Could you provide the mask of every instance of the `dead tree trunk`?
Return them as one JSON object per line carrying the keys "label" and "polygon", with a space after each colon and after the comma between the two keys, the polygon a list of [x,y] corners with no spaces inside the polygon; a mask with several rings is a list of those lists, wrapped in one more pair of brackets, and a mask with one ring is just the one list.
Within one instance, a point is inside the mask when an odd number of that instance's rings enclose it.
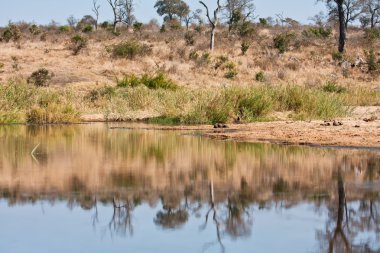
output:
{"label": "dead tree trunk", "polygon": [[206,15],[209,21],[211,28],[210,48],[211,51],[213,51],[215,46],[215,38],[216,28],[218,24],[218,13],[219,13],[221,9],[220,0],[217,0],[217,7],[214,11],[213,19],[212,17],[211,19],[208,6],[202,1],[198,1],[205,7],[206,11]]}
{"label": "dead tree trunk", "polygon": [[95,26],[95,30],[99,29],[98,28],[99,14],[100,5],[98,5],[97,0],[93,0],[93,7],[92,11],[94,12],[96,19]]}

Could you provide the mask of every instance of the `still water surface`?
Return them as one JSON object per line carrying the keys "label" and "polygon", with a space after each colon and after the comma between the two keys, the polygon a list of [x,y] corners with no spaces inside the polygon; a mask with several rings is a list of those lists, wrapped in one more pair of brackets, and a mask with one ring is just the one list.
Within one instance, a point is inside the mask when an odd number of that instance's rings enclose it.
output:
{"label": "still water surface", "polygon": [[189,133],[145,130],[111,129],[118,124],[95,124],[89,125],[32,127],[22,126],[0,126],[0,252],[13,253],[36,252],[142,252],[174,253],[181,252],[372,252],[380,252],[380,151],[325,149],[258,144],[252,144],[212,140]]}

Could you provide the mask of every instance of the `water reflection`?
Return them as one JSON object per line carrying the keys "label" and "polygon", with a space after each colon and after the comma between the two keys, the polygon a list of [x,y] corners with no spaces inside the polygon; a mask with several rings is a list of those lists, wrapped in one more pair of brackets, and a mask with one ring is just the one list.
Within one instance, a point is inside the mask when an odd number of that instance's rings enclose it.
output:
{"label": "water reflection", "polygon": [[[195,225],[198,234],[207,234],[199,243],[198,250],[205,252],[235,252],[227,246],[234,242],[234,248],[246,241],[253,241],[265,230],[258,225],[260,215],[291,210],[302,214],[300,205],[306,204],[312,206],[314,217],[323,217],[324,226],[314,229],[316,248],[305,248],[301,251],[330,252],[380,252],[380,157],[378,152],[361,150],[334,150],[218,141],[170,132],[127,130],[111,130],[106,124],[78,126],[46,126],[42,127],[8,126],[0,127],[0,178],[0,199],[6,199],[9,208],[18,208],[20,204],[32,205],[41,201],[52,204],[65,202],[70,211],[78,207],[90,215],[92,225],[95,229],[100,227],[113,237],[134,238],[139,227],[152,223],[162,236],[170,231],[186,231]],[[112,212],[104,223],[101,218],[105,207]],[[154,212],[150,215],[142,214],[141,209],[146,206]],[[288,228],[288,233],[298,234],[298,226]],[[273,231],[279,229],[271,222],[266,229]],[[173,242],[178,238],[173,234]],[[252,242],[250,250],[256,246]],[[277,238],[266,238],[270,241]]]}

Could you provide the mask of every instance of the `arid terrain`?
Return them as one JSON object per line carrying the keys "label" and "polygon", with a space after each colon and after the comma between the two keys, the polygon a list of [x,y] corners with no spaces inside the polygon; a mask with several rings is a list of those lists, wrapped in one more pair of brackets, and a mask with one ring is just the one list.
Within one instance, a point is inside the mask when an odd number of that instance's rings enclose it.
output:
{"label": "arid terrain", "polygon": [[[188,125],[199,124],[213,125],[218,122],[229,124],[229,130],[205,134],[215,138],[228,138],[243,141],[335,146],[380,147],[380,86],[377,72],[369,72],[367,63],[369,43],[365,32],[354,28],[349,32],[348,47],[343,59],[334,59],[336,33],[327,38],[314,37],[305,33],[309,27],[265,28],[256,27],[248,51],[243,55],[241,48],[241,37],[227,34],[222,28],[217,34],[215,52],[208,52],[207,30],[200,32],[172,31],[160,33],[157,27],[152,26],[137,34],[129,31],[117,37],[104,30],[82,35],[86,40],[86,46],[77,54],[73,54],[71,37],[76,33],[48,32],[42,42],[39,36],[30,35],[24,27],[24,36],[19,42],[0,43],[0,82],[5,84],[11,80],[27,80],[34,71],[42,68],[48,70],[51,77],[49,91],[63,97],[64,104],[77,111],[78,119],[85,122],[143,120],[161,117],[180,119],[176,123]],[[156,74],[164,73],[166,78],[180,87],[180,91],[162,93],[138,88],[119,92],[120,82],[124,80],[129,85],[131,77]],[[261,108],[257,115],[253,111],[253,116],[244,116],[240,105],[233,105],[233,101],[252,89],[268,89],[267,96],[271,97],[268,108]],[[38,114],[48,112],[28,112],[29,107],[2,117],[7,121],[23,122],[25,117],[20,115],[26,110],[26,122],[56,123],[75,120],[76,116],[54,120]],[[132,42],[145,47],[146,53],[132,57],[115,57],[112,48],[125,42]],[[285,53],[279,54],[273,43],[273,38],[284,33],[295,33],[297,38],[290,42]],[[222,97],[233,93],[231,110],[224,111],[223,103],[231,103]],[[286,87],[300,86],[301,94],[288,93]],[[317,105],[309,105],[308,99],[304,102],[302,93],[310,90],[310,99]],[[327,105],[322,105],[323,94],[320,89],[327,90],[326,97],[331,98]],[[208,109],[213,113],[219,110],[227,116],[207,114]],[[297,99],[306,104],[295,110],[293,103],[298,106]],[[201,108],[195,109],[195,103],[205,104],[203,113]],[[272,105],[285,96],[289,97],[279,105]],[[183,36],[189,33],[193,34],[191,43]],[[379,41],[373,40],[370,47],[378,48]],[[333,119],[344,124],[341,126],[333,126]],[[37,103],[43,94],[31,99]],[[232,124],[241,118],[240,124]],[[211,129],[207,126],[200,127],[195,128]],[[330,112],[330,106],[337,106]],[[233,89],[241,89],[237,94]],[[285,95],[272,95],[281,92]],[[164,122],[154,121],[160,125]],[[203,93],[205,97],[198,98]],[[324,121],[330,122],[330,127]],[[66,93],[72,94],[67,98]]]}

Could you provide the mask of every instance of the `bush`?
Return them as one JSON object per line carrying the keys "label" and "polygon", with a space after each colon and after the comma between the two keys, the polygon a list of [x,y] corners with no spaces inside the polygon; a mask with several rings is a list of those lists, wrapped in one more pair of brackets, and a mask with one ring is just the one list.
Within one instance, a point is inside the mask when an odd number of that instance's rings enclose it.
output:
{"label": "bush", "polygon": [[89,25],[84,26],[84,28],[82,30],[83,33],[89,33],[93,32],[93,26],[88,24]]}
{"label": "bush", "polygon": [[328,81],[322,88],[322,89],[324,92],[333,93],[341,93],[346,92],[347,89],[343,87],[338,85],[334,82]]}
{"label": "bush", "polygon": [[118,80],[117,85],[119,87],[125,87],[123,88],[130,87],[136,87],[140,85],[141,83],[141,79],[135,75],[133,74],[131,75],[126,75],[122,80]]}
{"label": "bush", "polygon": [[230,79],[234,79],[237,75],[238,73],[236,69],[236,65],[233,63],[231,62],[226,65],[227,72],[224,76],[225,78]]}
{"label": "bush", "polygon": [[260,25],[264,26],[268,26],[268,22],[267,19],[263,18],[259,18],[259,21]]}
{"label": "bush", "polygon": [[109,22],[105,21],[102,23],[101,23],[100,27],[104,29],[108,29],[110,25]]}
{"label": "bush", "polygon": [[253,121],[259,118],[264,116],[272,110],[273,104],[273,100],[267,93],[264,89],[255,89],[241,99],[238,104],[238,114],[243,121]]}
{"label": "bush", "polygon": [[27,82],[36,86],[41,87],[48,87],[53,76],[53,74],[50,74],[48,70],[44,68],[42,68],[32,73],[30,77],[27,80]]}
{"label": "bush", "polygon": [[371,29],[366,29],[365,31],[364,38],[371,42],[373,42],[375,40],[380,39],[380,30],[377,28],[369,28]]}
{"label": "bush", "polygon": [[130,41],[128,42],[124,42],[111,46],[111,47],[107,49],[112,52],[112,56],[116,58],[124,58],[131,59],[131,60],[137,57],[138,56],[145,56],[151,54],[152,50],[148,45],[142,44],[138,42]]}
{"label": "bush", "polygon": [[284,33],[275,37],[273,41],[274,41],[274,47],[279,50],[279,53],[284,53],[288,50],[291,43],[295,38],[297,36],[293,33]]}
{"label": "bush", "polygon": [[35,36],[40,34],[41,32],[41,30],[37,25],[33,24],[29,29],[30,33]]}
{"label": "bush", "polygon": [[135,33],[140,32],[141,32],[143,27],[143,23],[139,22],[135,22],[133,25],[133,30]]}
{"label": "bush", "polygon": [[367,52],[365,52],[366,57],[366,61],[368,65],[368,72],[373,74],[378,72],[380,68],[380,63],[375,54],[373,49],[371,49]]}
{"label": "bush", "polygon": [[332,29],[331,28],[327,28],[327,29],[323,27],[313,28],[314,27],[310,28],[305,32],[307,36],[313,36],[319,38],[328,38],[330,37],[332,33]]}
{"label": "bush", "polygon": [[245,55],[250,47],[250,45],[247,41],[243,41],[241,44],[241,49],[242,55]]}
{"label": "bush", "polygon": [[4,31],[2,35],[2,39],[6,42],[10,42],[8,41],[13,40],[15,42],[19,41],[21,39],[22,35],[20,30],[16,25],[12,24],[10,24]]}
{"label": "bush", "polygon": [[259,71],[261,72],[256,73],[255,78],[256,81],[260,82],[264,82],[265,80],[265,75],[263,71]]}
{"label": "bush", "polygon": [[332,59],[335,61],[343,61],[344,57],[344,54],[340,52],[333,52],[332,55]]}
{"label": "bush", "polygon": [[69,32],[71,29],[71,27],[67,25],[63,25],[65,26],[60,26],[58,30],[60,31],[58,32],[64,33]]}
{"label": "bush", "polygon": [[186,45],[189,46],[193,46],[195,43],[195,34],[191,32],[186,32],[184,37],[185,39]]}
{"label": "bush", "polygon": [[78,55],[81,50],[87,47],[87,39],[78,34],[78,35],[73,36],[71,39],[71,43],[70,47],[73,52],[73,55]]}
{"label": "bush", "polygon": [[134,74],[130,75],[126,75],[123,79],[118,81],[117,86],[126,88],[127,87],[136,87],[142,85],[150,89],[155,89],[176,90],[178,87],[176,83],[167,77],[164,73],[161,72],[155,75],[151,75],[145,74],[140,77],[138,77]]}
{"label": "bush", "polygon": [[44,107],[35,106],[28,111],[26,115],[26,119],[27,123],[32,124],[43,124],[70,123],[79,122],[79,114],[73,106],[69,105],[63,105],[56,103],[52,103]]}
{"label": "bush", "polygon": [[174,90],[178,88],[177,84],[175,82],[168,78],[166,76],[164,73],[159,73],[157,74],[152,76],[147,74],[143,75],[141,79],[141,83],[150,89],[165,89]]}

